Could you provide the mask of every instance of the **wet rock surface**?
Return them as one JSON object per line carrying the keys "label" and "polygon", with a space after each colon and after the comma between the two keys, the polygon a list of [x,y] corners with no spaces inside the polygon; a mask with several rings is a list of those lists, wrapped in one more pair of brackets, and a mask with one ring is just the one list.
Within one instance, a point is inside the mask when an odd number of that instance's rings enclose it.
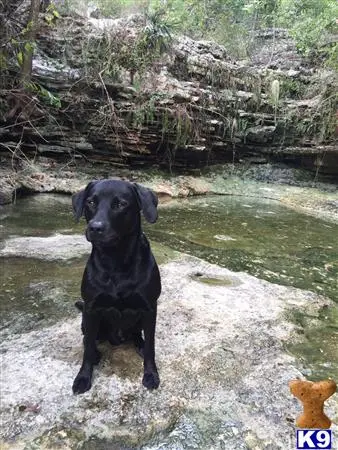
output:
{"label": "wet rock surface", "polygon": [[[82,345],[79,317],[73,306],[78,297],[81,277],[90,246],[83,235],[84,222],[74,227],[69,196],[40,195],[20,200],[21,205],[9,205],[0,211],[2,221],[0,231],[4,237],[0,251],[5,287],[1,301],[5,319],[0,324],[2,373],[1,384],[1,445],[4,449],[19,450],[48,449],[115,450],[255,449],[295,449],[294,419],[301,410],[300,404],[291,396],[287,384],[290,379],[303,376],[324,378],[337,372],[331,361],[337,360],[337,309],[330,300],[317,294],[272,284],[241,273],[235,273],[190,257],[182,257],[154,242],[152,246],[162,266],[163,293],[160,299],[157,338],[157,358],[162,383],[158,391],[149,393],[141,386],[142,361],[130,345],[114,348],[102,343],[103,359],[95,372],[92,390],[83,396],[73,397],[71,385],[81,363]],[[337,223],[337,186],[327,184],[322,191],[310,187],[313,180],[309,179],[307,187],[298,187],[296,173],[293,186],[251,182],[235,174],[231,179],[223,169],[204,178],[193,176],[166,177],[159,173],[124,172],[109,174],[144,182],[159,193],[164,221],[177,220],[170,210],[176,201],[166,202],[171,199],[212,193],[248,196],[244,203],[250,209],[250,197],[278,200],[297,209],[307,209],[321,218],[326,212]],[[209,225],[209,236],[197,236],[197,244],[206,243],[205,248],[240,245],[231,228],[213,231]],[[55,186],[63,179],[68,192],[74,192],[99,174],[94,170],[90,173],[82,172],[67,179],[67,174],[50,176]],[[313,254],[322,252],[327,260],[323,271],[334,277],[337,258],[327,258],[322,245],[317,248],[314,240],[308,249],[310,262]],[[326,412],[334,421],[338,420],[336,395],[328,403]],[[186,200],[175,200],[186,204],[191,219],[193,202]],[[272,211],[270,206],[259,219],[263,223]],[[272,175],[282,178],[287,174],[282,170]],[[210,205],[210,199],[201,197],[199,202]],[[156,236],[156,225],[148,231]],[[26,212],[20,221],[20,207]],[[14,292],[20,278],[20,291]],[[330,223],[323,223],[332,234]],[[337,424],[333,428],[337,440]],[[205,208],[198,213],[205,215]]]}
{"label": "wet rock surface", "polygon": [[[129,345],[116,348],[101,344],[103,358],[95,372],[92,390],[81,396],[73,396],[71,386],[81,361],[82,347],[80,329],[80,318],[64,320],[52,326],[7,338],[1,345],[3,375],[1,381],[2,402],[1,415],[3,444],[10,449],[30,448],[99,449],[182,449],[193,448],[280,449],[295,448],[294,420],[301,408],[288,390],[288,381],[300,375],[293,357],[286,353],[284,346],[298,330],[285,317],[290,307],[316,314],[328,301],[312,293],[271,284],[241,273],[233,273],[190,256],[161,266],[163,281],[163,292],[159,304],[157,336],[157,358],[161,379],[160,389],[151,393],[141,386],[142,360]],[[205,278],[235,280],[226,286],[207,284],[198,280],[201,275]],[[328,403],[327,412],[335,421],[337,414],[337,398],[333,397]]]}
{"label": "wet rock surface", "polygon": [[91,250],[91,244],[81,235],[56,235],[49,237],[19,237],[6,240],[3,244],[3,248],[0,248],[0,257],[6,257],[10,256],[42,259],[47,261],[60,260],[68,260],[68,259],[81,257],[89,254]]}

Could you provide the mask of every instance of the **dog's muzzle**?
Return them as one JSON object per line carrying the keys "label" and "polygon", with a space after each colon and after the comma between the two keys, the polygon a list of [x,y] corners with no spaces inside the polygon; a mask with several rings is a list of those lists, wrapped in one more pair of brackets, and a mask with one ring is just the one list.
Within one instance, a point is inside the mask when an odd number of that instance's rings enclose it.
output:
{"label": "dog's muzzle", "polygon": [[88,226],[86,232],[86,237],[89,242],[96,243],[109,243],[113,245],[117,244],[119,240],[119,236],[115,233],[109,232],[103,222],[99,221],[88,222]]}

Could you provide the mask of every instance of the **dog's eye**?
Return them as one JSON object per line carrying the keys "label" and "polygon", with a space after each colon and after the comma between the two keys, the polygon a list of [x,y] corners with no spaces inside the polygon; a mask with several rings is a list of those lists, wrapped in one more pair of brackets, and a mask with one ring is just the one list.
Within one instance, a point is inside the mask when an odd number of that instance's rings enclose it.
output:
{"label": "dog's eye", "polygon": [[89,199],[88,201],[87,199],[87,205],[90,207],[94,207],[95,205],[95,201],[93,199]]}

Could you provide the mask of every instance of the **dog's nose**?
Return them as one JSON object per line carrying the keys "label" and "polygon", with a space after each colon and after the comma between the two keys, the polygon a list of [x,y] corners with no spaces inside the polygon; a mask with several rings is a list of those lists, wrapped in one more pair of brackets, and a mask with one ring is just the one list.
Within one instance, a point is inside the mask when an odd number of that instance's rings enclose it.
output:
{"label": "dog's nose", "polygon": [[89,230],[92,232],[98,233],[102,233],[104,230],[104,226],[103,222],[99,221],[96,221],[89,224]]}

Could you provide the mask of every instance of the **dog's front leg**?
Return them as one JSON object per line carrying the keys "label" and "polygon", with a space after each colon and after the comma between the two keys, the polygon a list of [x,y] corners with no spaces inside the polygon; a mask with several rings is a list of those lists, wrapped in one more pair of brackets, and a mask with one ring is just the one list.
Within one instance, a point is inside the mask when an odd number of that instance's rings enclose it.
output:
{"label": "dog's front leg", "polygon": [[99,363],[100,359],[100,354],[96,346],[96,342],[100,321],[99,316],[94,313],[89,313],[84,310],[83,315],[82,326],[84,334],[84,352],[82,365],[79,372],[74,381],[73,386],[73,390],[74,394],[80,394],[88,391],[91,387],[91,382],[94,365]]}
{"label": "dog's front leg", "polygon": [[146,314],[143,320],[144,342],[144,374],[142,382],[145,387],[149,389],[154,389],[158,388],[160,381],[155,361],[155,339],[156,317],[156,310],[150,313],[146,313]]}

